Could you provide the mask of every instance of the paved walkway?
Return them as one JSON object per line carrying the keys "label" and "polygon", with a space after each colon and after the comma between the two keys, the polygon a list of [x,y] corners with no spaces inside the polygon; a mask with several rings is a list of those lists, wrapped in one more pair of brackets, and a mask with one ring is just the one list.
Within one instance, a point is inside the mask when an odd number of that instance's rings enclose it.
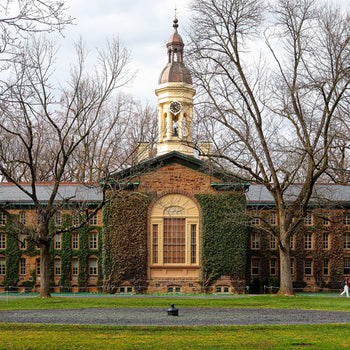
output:
{"label": "paved walkway", "polygon": [[139,326],[163,326],[167,325],[184,326],[217,325],[277,325],[308,324],[337,323],[350,323],[350,312],[305,310],[246,308],[179,308],[179,316],[171,316],[167,315],[167,309],[159,308],[89,308],[87,309],[60,309],[0,311],[0,322],[23,323],[79,324],[90,325],[116,325]]}

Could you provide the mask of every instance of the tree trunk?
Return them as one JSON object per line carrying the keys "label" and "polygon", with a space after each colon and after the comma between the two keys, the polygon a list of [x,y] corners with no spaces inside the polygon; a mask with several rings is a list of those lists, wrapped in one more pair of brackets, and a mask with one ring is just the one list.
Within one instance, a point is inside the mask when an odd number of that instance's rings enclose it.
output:
{"label": "tree trunk", "polygon": [[40,245],[40,297],[43,298],[51,297],[50,292],[50,282],[49,278],[50,266],[50,242],[41,242]]}
{"label": "tree trunk", "polygon": [[290,296],[294,295],[294,293],[291,274],[291,262],[289,249],[282,250],[280,246],[279,250],[280,256],[280,289],[278,293],[278,294],[285,295],[290,295]]}

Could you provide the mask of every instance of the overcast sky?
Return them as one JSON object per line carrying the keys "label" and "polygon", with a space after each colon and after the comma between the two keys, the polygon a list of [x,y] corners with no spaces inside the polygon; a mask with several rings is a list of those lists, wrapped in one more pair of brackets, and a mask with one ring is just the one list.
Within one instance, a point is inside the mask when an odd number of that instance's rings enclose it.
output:
{"label": "overcast sky", "polygon": [[120,40],[131,52],[132,65],[137,71],[137,76],[130,91],[134,97],[153,104],[157,103],[156,97],[154,93],[160,73],[167,63],[166,43],[173,31],[172,25],[176,5],[179,22],[179,33],[185,38],[185,26],[188,20],[190,0],[70,0],[65,0],[68,7],[68,13],[75,18],[76,25],[67,27],[64,32],[65,40],[59,40],[63,55],[60,59],[60,69],[65,69],[73,57],[74,52],[70,45],[81,36],[91,49],[103,46],[106,38],[118,35]]}

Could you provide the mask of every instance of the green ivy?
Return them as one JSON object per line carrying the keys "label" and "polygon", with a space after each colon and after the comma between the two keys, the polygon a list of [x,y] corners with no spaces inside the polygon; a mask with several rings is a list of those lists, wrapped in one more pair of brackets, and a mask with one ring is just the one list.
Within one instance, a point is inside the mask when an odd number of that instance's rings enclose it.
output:
{"label": "green ivy", "polygon": [[6,249],[7,250],[3,251],[5,255],[6,271],[3,282],[4,287],[16,286],[18,282],[19,278],[19,261],[21,256],[21,252],[20,252],[18,240],[16,238],[16,232],[13,221],[9,218],[7,218],[7,222],[4,228],[6,235]]}
{"label": "green ivy", "polygon": [[216,280],[222,275],[230,276],[232,280],[244,280],[246,262],[247,240],[246,226],[244,224],[245,200],[244,196],[227,192],[226,194],[200,194],[195,196],[200,205],[202,213],[202,259],[203,287],[206,289]]}
{"label": "green ivy", "polygon": [[104,288],[106,292],[113,293],[120,284],[124,281],[129,281],[134,287],[137,292],[145,291],[147,278],[147,210],[151,199],[147,195],[138,193],[131,193],[110,203],[104,208],[103,221],[103,270],[105,278]]}

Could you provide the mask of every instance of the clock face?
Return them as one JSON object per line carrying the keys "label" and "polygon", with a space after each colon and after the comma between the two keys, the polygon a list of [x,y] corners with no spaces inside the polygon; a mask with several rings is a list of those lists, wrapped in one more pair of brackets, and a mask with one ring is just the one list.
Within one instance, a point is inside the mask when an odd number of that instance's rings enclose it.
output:
{"label": "clock face", "polygon": [[169,108],[172,113],[176,115],[177,114],[181,111],[183,107],[182,106],[180,102],[176,101],[172,101],[170,104]]}

